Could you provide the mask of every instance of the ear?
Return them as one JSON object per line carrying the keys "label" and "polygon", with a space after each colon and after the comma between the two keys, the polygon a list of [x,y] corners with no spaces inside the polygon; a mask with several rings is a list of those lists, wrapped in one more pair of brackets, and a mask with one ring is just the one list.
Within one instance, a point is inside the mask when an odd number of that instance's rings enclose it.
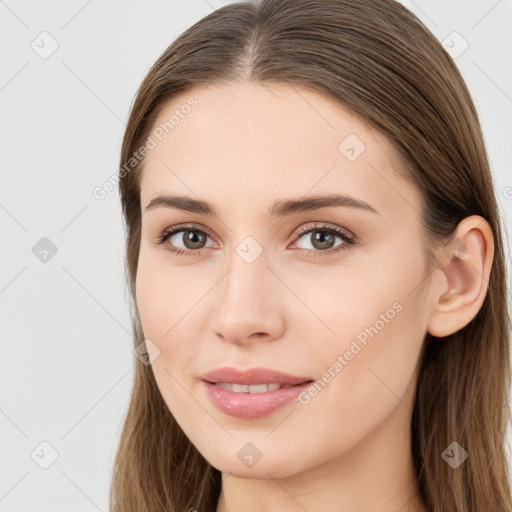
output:
{"label": "ear", "polygon": [[463,219],[458,225],[452,240],[448,245],[440,249],[441,262],[441,275],[440,284],[433,289],[431,312],[427,329],[430,334],[437,337],[444,337],[456,332],[466,326],[476,315],[480,309],[486,296],[494,253],[494,240],[491,228],[487,221],[480,216],[475,215]]}

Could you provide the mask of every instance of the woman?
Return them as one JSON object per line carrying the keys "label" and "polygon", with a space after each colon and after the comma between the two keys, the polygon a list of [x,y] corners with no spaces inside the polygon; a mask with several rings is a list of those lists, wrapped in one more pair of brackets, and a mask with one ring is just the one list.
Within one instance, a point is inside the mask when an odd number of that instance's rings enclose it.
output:
{"label": "woman", "polygon": [[121,151],[120,190],[127,231],[127,276],[133,303],[134,342],[137,353],[146,350],[150,355],[139,363],[114,469],[111,498],[112,511],[333,511],[472,512],[512,510],[504,444],[508,418],[509,358],[504,257],[500,221],[478,116],[460,72],[438,41],[410,11],[392,0],[264,0],[259,3],[238,3],[219,9],[189,28],[162,54],[143,81],[132,108]]}

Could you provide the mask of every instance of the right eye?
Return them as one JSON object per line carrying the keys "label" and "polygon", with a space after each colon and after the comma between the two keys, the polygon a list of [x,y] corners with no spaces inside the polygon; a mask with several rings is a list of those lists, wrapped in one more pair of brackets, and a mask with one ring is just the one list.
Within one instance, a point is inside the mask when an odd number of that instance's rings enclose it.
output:
{"label": "right eye", "polygon": [[[161,245],[165,244],[165,248],[170,252],[179,255],[183,255],[190,256],[198,252],[203,248],[205,248],[204,244],[209,236],[206,232],[194,226],[181,226],[175,226],[163,232],[158,238],[156,242],[157,245]],[[177,246],[180,242],[184,247]]]}

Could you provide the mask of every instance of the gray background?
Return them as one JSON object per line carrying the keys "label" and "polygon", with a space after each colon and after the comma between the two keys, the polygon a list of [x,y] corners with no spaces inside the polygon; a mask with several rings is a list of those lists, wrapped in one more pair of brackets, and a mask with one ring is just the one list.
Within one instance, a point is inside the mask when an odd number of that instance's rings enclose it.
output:
{"label": "gray background", "polygon": [[[125,122],[137,88],[153,61],[183,30],[214,9],[233,2],[213,0],[150,1],[90,0],[50,2],[0,0],[0,106],[1,110],[0,159],[0,222],[2,237],[0,269],[0,309],[1,313],[0,404],[0,512],[107,510],[111,466],[132,384],[134,359],[123,273],[123,232],[117,188],[100,201],[91,192],[116,173]],[[482,122],[501,207],[508,225],[512,217],[511,136],[512,132],[512,0],[445,1],[409,0],[402,2],[414,12],[441,41],[447,41],[458,55],[466,43],[470,46],[455,58],[472,94]]]}

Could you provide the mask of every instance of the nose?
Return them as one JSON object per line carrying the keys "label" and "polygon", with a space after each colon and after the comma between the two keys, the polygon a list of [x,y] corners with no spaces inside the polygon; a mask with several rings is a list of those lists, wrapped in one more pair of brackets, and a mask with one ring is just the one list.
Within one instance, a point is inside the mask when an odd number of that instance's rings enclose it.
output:
{"label": "nose", "polygon": [[217,306],[212,317],[212,327],[216,336],[224,341],[241,346],[247,346],[260,341],[271,341],[281,337],[285,326],[284,314],[282,302],[283,285],[275,275],[275,270],[268,267],[266,260],[262,255],[252,263],[248,263],[235,254],[231,261],[231,266],[221,283],[217,287]]}

